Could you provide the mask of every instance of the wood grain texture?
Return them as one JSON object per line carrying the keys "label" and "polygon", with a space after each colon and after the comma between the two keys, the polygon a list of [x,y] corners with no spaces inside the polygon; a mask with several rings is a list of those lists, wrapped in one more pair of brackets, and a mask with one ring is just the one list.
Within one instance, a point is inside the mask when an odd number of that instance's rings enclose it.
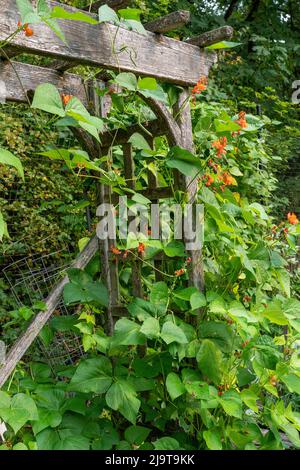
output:
{"label": "wood grain texture", "polygon": [[[207,76],[210,68],[216,59],[215,53],[204,51],[193,45],[150,32],[143,34],[117,27],[109,23],[94,25],[76,21],[58,20],[66,38],[67,44],[63,43],[47,25],[43,24],[34,25],[34,36],[28,37],[21,33],[14,37],[10,45],[14,47],[17,52],[25,52],[40,55],[45,55],[68,61],[73,61],[82,65],[87,64],[122,71],[130,71],[140,75],[152,76],[158,79],[183,85],[192,85],[197,82],[200,76]],[[15,0],[0,0],[0,40],[4,40],[15,31],[18,14]],[[48,2],[51,6],[60,5],[55,2]],[[64,6],[64,8],[73,11],[78,11],[70,7]]]}
{"label": "wood grain texture", "polygon": [[230,26],[224,26],[204,33],[196,37],[191,38],[185,41],[188,43],[201,47],[206,47],[221,41],[231,39],[233,35],[234,31],[232,27]]}
{"label": "wood grain texture", "polygon": [[88,105],[87,94],[81,78],[78,75],[66,73],[62,75],[56,71],[46,68],[17,62],[1,61],[0,64],[0,78],[6,85],[6,97],[7,101],[22,102],[28,102],[27,93],[36,89],[37,86],[44,83],[51,83],[56,86],[61,93],[73,95],[78,97],[82,101],[84,105]]}
{"label": "wood grain texture", "polygon": [[154,33],[158,33],[162,34],[173,30],[178,29],[186,25],[190,20],[190,12],[185,10],[180,10],[171,13],[165,16],[161,17],[149,22],[144,25],[145,29]]}
{"label": "wood grain texture", "polygon": [[[184,89],[180,96],[175,110],[178,114],[177,123],[180,128],[181,134],[181,146],[194,153],[193,135],[192,126],[189,93],[187,89]],[[204,291],[204,273],[202,251],[201,241],[197,249],[187,250],[188,255],[191,259],[191,268],[189,272],[189,285],[197,287],[200,291]],[[188,202],[194,204],[196,201],[198,190],[198,185],[197,178],[186,177],[181,174],[178,183],[179,188],[188,193]],[[187,217],[187,224],[192,231],[196,228],[193,217]],[[186,239],[185,230],[184,233],[184,242],[187,247],[189,244],[190,240]],[[199,319],[201,314],[199,310]]]}
{"label": "wood grain texture", "polygon": [[86,11],[97,12],[99,8],[103,5],[107,5],[111,8],[115,10],[125,8],[130,4],[130,0],[97,0],[99,1],[91,2],[90,0],[90,4],[83,8]]}
{"label": "wood grain texture", "polygon": [[[28,328],[20,337],[8,353],[6,360],[3,366],[0,366],[0,388],[3,386],[16,366],[32,343],[37,337],[43,327],[47,322],[51,316],[60,300],[64,287],[69,281],[66,275],[56,286],[49,295],[45,301],[46,307],[46,311],[40,311],[35,317]],[[82,269],[86,266],[96,253],[98,248],[98,240],[95,235],[73,263],[70,267]]]}

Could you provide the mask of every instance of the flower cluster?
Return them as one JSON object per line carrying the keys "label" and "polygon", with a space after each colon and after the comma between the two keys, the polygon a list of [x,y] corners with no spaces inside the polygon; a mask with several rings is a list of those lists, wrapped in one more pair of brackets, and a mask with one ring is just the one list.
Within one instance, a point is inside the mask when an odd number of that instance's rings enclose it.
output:
{"label": "flower cluster", "polygon": [[299,223],[299,219],[297,217],[295,213],[290,213],[290,211],[287,215],[287,219],[289,223],[293,225],[297,225]]}
{"label": "flower cluster", "polygon": [[208,81],[207,78],[208,77],[201,77],[192,90],[192,99],[194,103],[196,100],[196,95],[202,94],[200,93],[205,90],[206,90]]}
{"label": "flower cluster", "polygon": [[220,138],[212,143],[212,147],[215,147],[217,151],[217,156],[218,158],[222,158],[223,155],[226,155],[227,151],[226,152],[227,138],[225,137],[220,137]]}
{"label": "flower cluster", "polygon": [[236,122],[242,129],[246,128],[248,125],[246,119],[246,113],[244,111],[240,111],[242,112],[239,112],[239,118]]}
{"label": "flower cluster", "polygon": [[20,20],[18,23],[18,28],[23,28],[25,36],[29,37],[33,36],[34,32],[32,28],[31,27],[30,28],[28,23],[25,23],[23,26]]}

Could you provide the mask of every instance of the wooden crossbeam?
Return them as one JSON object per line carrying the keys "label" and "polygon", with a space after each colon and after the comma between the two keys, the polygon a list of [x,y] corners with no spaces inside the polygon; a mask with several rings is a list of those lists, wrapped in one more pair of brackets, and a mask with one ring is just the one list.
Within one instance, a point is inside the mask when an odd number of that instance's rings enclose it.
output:
{"label": "wooden crossbeam", "polygon": [[144,25],[145,29],[154,33],[159,33],[163,34],[173,30],[178,29],[186,25],[190,20],[190,12],[185,10],[180,10],[171,13],[165,16],[159,18],[147,23]]}
{"label": "wooden crossbeam", "polygon": [[99,8],[103,5],[107,5],[114,10],[118,10],[124,8],[125,8],[130,4],[130,0],[99,0],[94,2],[89,2],[91,3],[82,9],[86,11],[97,12]]}
{"label": "wooden crossbeam", "polygon": [[[148,32],[144,34],[124,29],[108,23],[93,25],[76,21],[58,20],[66,38],[67,44],[63,43],[47,25],[43,23],[33,26],[34,36],[27,37],[21,32],[11,40],[10,44],[19,54],[24,52],[39,55],[45,55],[74,63],[83,64],[124,71],[130,71],[143,76],[151,76],[161,80],[183,85],[192,85],[197,82],[200,76],[207,76],[211,66],[216,60],[216,53],[202,50],[190,44]],[[5,39],[16,31],[17,25],[18,12],[15,0],[0,0],[0,41]],[[79,10],[64,5],[64,8],[75,12]],[[55,2],[49,2],[50,6],[62,5]]]}
{"label": "wooden crossbeam", "polygon": [[198,36],[190,38],[191,39],[186,40],[187,43],[195,45],[201,47],[206,47],[221,41],[231,39],[233,35],[234,29],[230,26],[224,26],[204,33]]}
{"label": "wooden crossbeam", "polygon": [[87,104],[87,97],[84,85],[80,76],[74,74],[66,73],[62,75],[56,71],[47,68],[36,66],[14,61],[0,61],[0,79],[5,83],[6,95],[6,101],[23,102],[28,102],[28,92],[33,91],[39,85],[43,83],[51,83],[57,87],[61,93],[77,96],[86,106]]}

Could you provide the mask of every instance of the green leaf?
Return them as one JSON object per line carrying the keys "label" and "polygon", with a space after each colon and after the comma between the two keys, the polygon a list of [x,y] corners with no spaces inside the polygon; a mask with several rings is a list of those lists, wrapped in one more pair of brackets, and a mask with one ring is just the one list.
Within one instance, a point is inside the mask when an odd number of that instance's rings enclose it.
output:
{"label": "green leaf", "polygon": [[290,319],[292,318],[295,319],[300,319],[300,301],[294,298],[290,298],[285,300],[282,306],[283,313]]}
{"label": "green leaf", "polygon": [[216,429],[213,428],[203,432],[203,436],[209,450],[222,450],[222,445],[220,431]]}
{"label": "green leaf", "polygon": [[242,419],[242,402],[240,398],[238,393],[234,391],[227,391],[219,398],[218,399],[225,412],[226,413],[230,416],[237,417],[235,418]]}
{"label": "green leaf", "polygon": [[110,22],[117,23],[119,22],[119,18],[116,12],[111,8],[107,5],[102,5],[99,9],[98,11],[99,19],[100,22]]}
{"label": "green leaf", "polygon": [[166,312],[168,306],[169,300],[169,292],[168,287],[166,283],[162,281],[153,284],[151,288],[150,295],[150,302],[154,305],[162,312]]}
{"label": "green leaf", "polygon": [[216,43],[206,47],[205,49],[217,50],[218,49],[224,49],[233,48],[242,45],[242,43],[233,42],[227,41],[223,41]]}
{"label": "green leaf", "polygon": [[146,77],[144,78],[139,78],[138,83],[138,88],[144,90],[155,90],[158,88],[158,84],[156,80],[156,79],[150,77]]}
{"label": "green leaf", "polygon": [[176,439],[169,437],[163,437],[153,442],[153,443],[155,450],[181,450],[180,444],[179,443]]}
{"label": "green leaf", "polygon": [[63,117],[65,116],[65,112],[60,94],[55,86],[49,83],[45,83],[40,85],[36,88],[33,100],[31,107],[39,109],[47,112],[53,114]]}
{"label": "green leaf", "polygon": [[102,306],[108,306],[108,291],[105,285],[100,282],[94,281],[92,279],[87,273],[78,269],[72,269],[68,271],[68,274],[71,282],[64,287],[64,300],[67,305],[75,303],[85,303],[94,302]]}
{"label": "green leaf", "polygon": [[127,142],[131,143],[134,148],[141,150],[146,149],[151,150],[151,148],[150,146],[142,135],[138,133],[134,133]]}
{"label": "green leaf", "polygon": [[[36,420],[38,417],[38,413],[36,405],[33,399],[29,396],[23,393],[20,393],[13,396],[8,406],[8,402],[4,395],[4,407],[2,402],[0,402],[0,417],[11,426],[16,434],[28,421]],[[1,393],[0,398],[2,398],[3,396]]]}
{"label": "green leaf", "polygon": [[276,300],[269,304],[267,308],[266,307],[262,313],[262,315],[268,319],[273,323],[280,325],[284,325],[288,324],[288,320],[287,319],[284,315],[282,310],[280,301]]}
{"label": "green leaf", "polygon": [[99,425],[99,430],[97,433],[97,438],[93,441],[92,446],[92,450],[111,450],[114,446],[118,444],[120,440],[118,433],[110,421],[104,420],[100,420]]}
{"label": "green leaf", "polygon": [[194,310],[198,309],[202,307],[206,306],[207,302],[204,294],[199,291],[192,294],[190,299],[191,309]]}
{"label": "green leaf", "polygon": [[275,272],[278,279],[283,292],[284,292],[287,297],[290,297],[291,293],[290,292],[290,275],[287,270],[282,269],[278,270]]}
{"label": "green leaf", "polygon": [[22,24],[29,23],[36,24],[34,23],[39,23],[41,20],[39,16],[35,11],[32,4],[29,0],[16,0],[17,6],[20,13],[21,17]]}
{"label": "green leaf", "polygon": [[159,337],[160,332],[160,328],[159,321],[155,318],[149,318],[144,321],[144,322],[140,330],[140,332],[148,338],[150,338],[150,339]]}
{"label": "green leaf", "polygon": [[241,393],[241,397],[244,403],[251,409],[256,412],[260,411],[257,405],[257,401],[259,400],[259,397],[250,389],[243,389]]}
{"label": "green leaf", "polygon": [[131,197],[132,201],[133,201],[139,204],[146,205],[151,203],[151,200],[147,198],[141,194],[137,193],[136,192],[132,198]]}
{"label": "green leaf", "polygon": [[147,35],[147,32],[142,23],[133,19],[124,19],[123,22],[124,25],[128,27],[128,29],[139,33],[145,35]]}
{"label": "green leaf", "polygon": [[112,368],[111,363],[109,359],[105,357],[94,358],[85,360],[80,363],[75,372],[68,387],[69,390],[84,393],[88,393],[92,392],[97,393],[103,393],[107,391],[110,386],[112,382]]}
{"label": "green leaf", "polygon": [[202,341],[202,342],[199,350],[196,357],[197,362],[202,374],[206,376],[216,384],[219,384],[222,372],[222,354],[220,350],[211,340],[206,339]]}
{"label": "green leaf", "polygon": [[171,342],[176,342],[180,344],[186,344],[188,341],[185,334],[184,333],[180,327],[179,327],[174,323],[170,321],[168,321],[163,325],[161,333],[161,338],[168,344],[173,343]]}
{"label": "green leaf", "polygon": [[182,300],[189,301],[192,295],[192,294],[197,293],[199,292],[197,288],[193,287],[190,287],[186,288],[182,288],[176,289],[173,293],[174,297],[178,298]]}
{"label": "green leaf", "polygon": [[300,395],[300,378],[298,375],[291,373],[290,374],[284,375],[281,379],[285,384],[289,390],[290,392],[294,392]]}
{"label": "green leaf", "polygon": [[217,133],[230,132],[240,131],[240,126],[236,123],[228,119],[229,120],[225,120],[215,119],[214,122],[215,129]]}
{"label": "green leaf", "polygon": [[1,148],[0,149],[0,163],[3,164],[7,165],[12,166],[16,169],[23,180],[24,182],[24,173],[22,165],[19,159],[15,156],[9,151],[5,149]]}
{"label": "green leaf", "polygon": [[48,428],[39,433],[36,438],[38,447],[38,450],[90,450],[90,442],[88,438],[84,436],[78,434],[74,434],[73,429],[60,429],[58,433],[57,430],[53,430]]}
{"label": "green leaf", "polygon": [[137,89],[137,84],[138,84],[136,76],[133,73],[129,72],[123,72],[119,74],[115,77],[115,82],[124,88],[125,88],[131,91],[136,91]]}
{"label": "green leaf", "polygon": [[124,436],[125,438],[130,444],[139,446],[144,442],[145,442],[151,431],[151,430],[145,427],[141,426],[133,426],[135,425],[128,427],[125,431]]}
{"label": "green leaf", "polygon": [[13,450],[22,450],[20,451],[28,450],[27,446],[23,443],[20,442],[18,443],[13,446]]}
{"label": "green leaf", "polygon": [[91,24],[98,24],[98,21],[94,18],[93,17],[86,14],[81,11],[74,12],[65,10],[64,8],[58,6],[54,6],[51,13],[51,17],[53,18],[70,20],[75,21],[79,21]]}
{"label": "green leaf", "polygon": [[178,146],[174,146],[169,152],[168,157],[166,161],[166,165],[170,168],[174,168],[176,169],[186,176],[195,177],[199,172],[202,168],[201,159],[197,158],[189,151]]}
{"label": "green leaf", "polygon": [[140,9],[132,8],[125,8],[127,9],[122,9],[118,10],[118,13],[121,18],[128,19],[132,19],[138,21],[140,21],[140,16],[142,12]]}
{"label": "green leaf", "polygon": [[208,321],[202,321],[199,325],[199,337],[204,339],[208,339],[212,341],[224,352],[231,353],[233,346],[233,333],[229,326],[222,322]]}
{"label": "green leaf", "polygon": [[168,104],[168,98],[166,94],[163,89],[159,86],[154,90],[149,90],[143,89],[138,92],[147,98],[153,98],[157,100],[159,100],[165,103],[166,104]]}
{"label": "green leaf", "polygon": [[141,327],[136,323],[126,318],[122,318],[116,322],[115,327],[113,341],[113,345],[141,345],[145,343],[145,339],[144,335],[140,331]]}
{"label": "green leaf", "polygon": [[169,394],[172,400],[174,400],[186,392],[186,389],[178,375],[172,372],[168,374],[166,381],[166,387]]}
{"label": "green leaf", "polygon": [[135,424],[140,406],[141,402],[136,397],[136,392],[130,384],[124,380],[119,380],[111,386],[106,394],[106,402],[109,407],[116,411],[117,410],[129,421],[133,424]]}
{"label": "green leaf", "polygon": [[168,257],[184,257],[186,254],[185,247],[183,243],[181,241],[177,240],[173,240],[170,242],[163,248],[165,253]]}

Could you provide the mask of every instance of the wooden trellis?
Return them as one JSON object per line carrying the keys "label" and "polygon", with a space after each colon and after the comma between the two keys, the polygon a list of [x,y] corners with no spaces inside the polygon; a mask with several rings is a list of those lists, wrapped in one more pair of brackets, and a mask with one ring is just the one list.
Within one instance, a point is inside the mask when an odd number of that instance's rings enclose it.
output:
{"label": "wooden trellis", "polygon": [[[46,82],[55,85],[61,93],[77,96],[89,108],[93,103],[95,115],[106,116],[110,105],[103,99],[99,106],[99,99],[93,95],[93,86],[86,86],[80,76],[67,72],[75,66],[84,64],[110,70],[129,71],[141,76],[149,76],[164,81],[182,86],[183,90],[174,109],[170,110],[162,103],[149,97],[146,101],[158,118],[145,126],[152,136],[166,135],[171,146],[177,145],[193,152],[192,129],[188,87],[194,85],[200,77],[207,77],[211,66],[216,62],[216,53],[205,51],[204,46],[232,37],[232,28],[226,26],[183,42],[161,35],[186,24],[189,20],[189,12],[178,11],[143,26],[150,32],[144,35],[121,28],[109,23],[94,25],[81,22],[59,21],[67,42],[63,43],[45,23],[34,26],[34,35],[26,38],[23,33],[14,36],[5,52],[1,50],[0,79],[5,84],[7,101],[29,103],[32,93],[38,85]],[[72,267],[84,268],[100,248],[102,276],[109,290],[108,323],[108,333],[113,332],[113,317],[123,315],[125,310],[119,303],[117,266],[111,262],[110,250],[115,240],[101,241],[94,237],[74,262]],[[46,310],[37,314],[28,328],[8,353],[5,364],[0,368],[0,388],[5,382],[17,364],[51,316],[62,294],[64,286],[69,280],[65,276],[45,300]],[[107,149],[113,145],[123,146],[125,176],[131,183],[131,188],[135,188],[134,164],[131,145],[127,142],[134,132],[144,133],[139,126],[132,126],[125,131],[120,129],[117,133],[104,132],[101,136],[101,145],[84,131],[75,129],[76,135],[85,150],[94,158],[107,153]],[[15,32],[19,15],[15,0],[0,0],[0,42]],[[204,286],[201,247],[187,254],[192,258],[189,283],[202,290]],[[175,188],[187,193],[189,201],[193,202],[197,193],[197,182],[174,171]],[[149,186],[142,193],[154,202],[172,195],[170,188],[159,188],[153,174],[149,174]],[[24,52],[54,59],[51,67],[40,67],[19,62],[11,59]],[[142,288],[140,272],[141,268],[140,262],[133,263],[133,295],[142,297]],[[94,2],[89,11],[96,11],[99,6],[105,3],[117,9],[127,4],[127,0],[108,0]],[[106,201],[109,195],[110,186],[98,185],[99,203]],[[125,47],[127,43],[134,52],[134,61]],[[64,5],[65,9],[75,11],[79,10]],[[50,6],[61,5],[55,2],[48,2]],[[145,132],[145,137],[149,140],[149,135]],[[115,38],[112,46],[111,37]]]}

